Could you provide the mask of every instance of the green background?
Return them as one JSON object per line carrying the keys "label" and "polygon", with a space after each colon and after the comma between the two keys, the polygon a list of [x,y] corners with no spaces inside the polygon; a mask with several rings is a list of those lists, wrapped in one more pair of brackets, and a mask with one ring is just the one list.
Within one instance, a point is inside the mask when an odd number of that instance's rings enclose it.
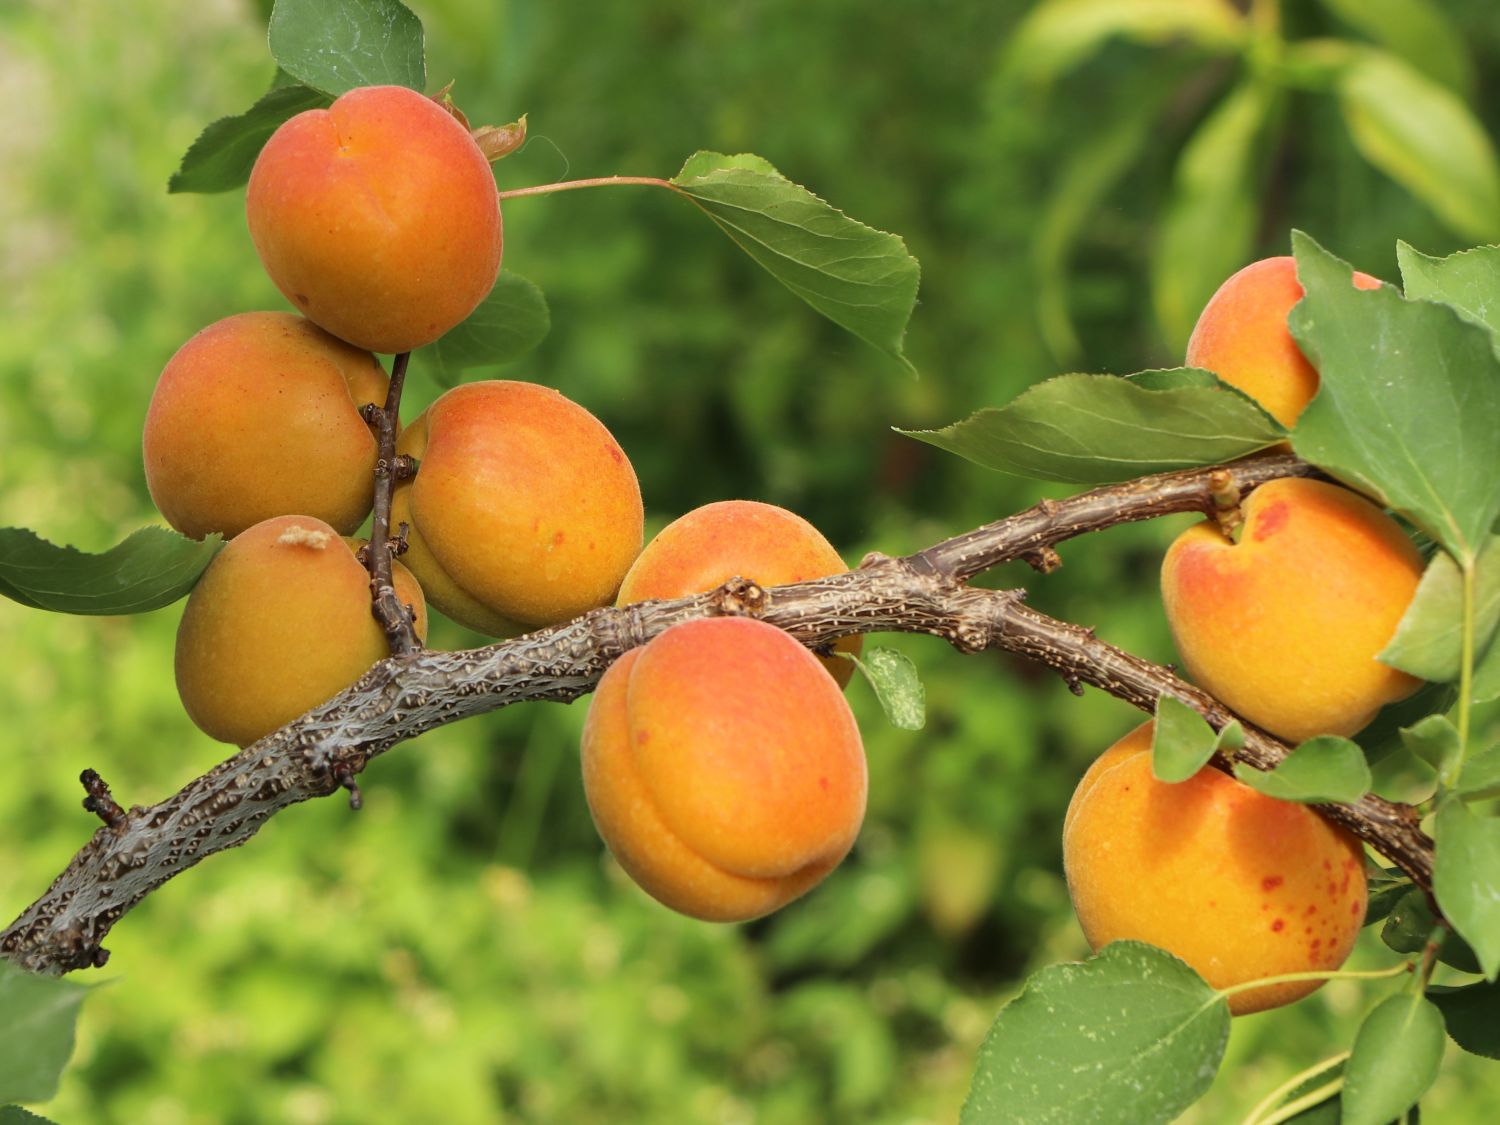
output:
{"label": "green background", "polygon": [[[928,683],[927,729],[894,731],[861,683],[849,688],[871,759],[870,815],[853,856],[818,891],[767,921],[725,928],[678,919],[639,894],[603,855],[582,799],[575,752],[585,706],[531,706],[460,724],[401,747],[365,775],[363,813],[328,800],[278,816],[254,841],[159,889],[111,935],[110,981],[84,1006],[77,1057],[48,1113],[61,1122],[951,1122],[989,1020],[1029,970],[1086,952],[1060,877],[1060,814],[1082,768],[1139,717],[1094,691],[1077,700],[1051,675],[1004,656],[960,658],[933,641],[897,638]],[[511,201],[506,207],[506,265],[541,285],[552,304],[552,336],[506,374],[553,384],[600,415],[634,459],[653,528],[701,502],[743,496],[788,505],[820,526],[852,564],[868,551],[904,552],[1066,491],[989,473],[890,431],[946,424],[1060,370],[1128,371],[1180,361],[1152,316],[1147,264],[1178,151],[1233,70],[1225,61],[1114,43],[1047,96],[1010,87],[996,73],[1006,38],[1030,4],[915,0],[729,4],[421,2],[433,86],[455,78],[455,98],[476,124],[530,114],[531,144],[496,170],[502,187],[606,174],[670,176],[696,148],[756,152],[851,215],[903,236],[924,267],[920,302],[906,343],[921,381],[813,314],[748,261],[693,209],[659,191],[619,189]],[[154,518],[140,468],[139,429],[160,366],[200,326],[240,310],[285,307],[259,267],[244,227],[242,194],[167,197],[166,178],[206,122],[250,105],[270,79],[262,6],[228,0],[12,0],[0,14],[0,522],[97,550]],[[1,602],[0,915],[9,920],[43,889],[92,830],[75,777],[94,766],[124,803],[151,803],[226,755],[182,714],[170,673],[178,606],[129,620],[58,617]],[[1361,269],[1393,279],[1395,238],[1441,254],[1468,244],[1360,158],[1326,99],[1290,107],[1261,205],[1259,252],[1286,253],[1288,228],[1303,227]],[[1063,547],[1064,569],[1042,580],[1017,566],[985,581],[1031,585],[1031,602],[1148,658],[1172,660],[1154,575],[1179,520],[1118,529]],[[1086,219],[1067,276],[1084,362],[1049,352],[1039,325],[1033,239],[1066,170],[1106,138],[1114,114],[1166,90],[1165,104],[1120,181]],[[1335,984],[1293,1009],[1237,1020],[1224,1072],[1186,1121],[1228,1121],[1287,1076],[1345,1045],[1377,991]],[[1500,1110],[1479,1062],[1453,1049],[1428,1103],[1433,1121],[1484,1121]],[[1491,136],[1500,130],[1500,35],[1487,2],[1449,5],[1469,45]],[[1298,4],[1285,17],[1298,35],[1347,33],[1321,10]],[[441,389],[418,373],[406,416]],[[433,634],[443,648],[477,641],[451,626]]]}

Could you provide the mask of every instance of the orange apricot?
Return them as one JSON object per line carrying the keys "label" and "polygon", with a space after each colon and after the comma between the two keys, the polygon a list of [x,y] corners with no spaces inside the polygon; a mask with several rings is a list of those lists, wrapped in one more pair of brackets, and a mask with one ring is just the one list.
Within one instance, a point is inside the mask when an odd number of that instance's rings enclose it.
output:
{"label": "orange apricot", "polygon": [[[621,606],[648,599],[673,599],[709,591],[738,576],[766,588],[823,577],[847,570],[842,558],[823,535],[807,520],[784,508],[756,501],[726,500],[699,507],[667,525],[643,550],[623,579],[616,603]],[[854,671],[854,662],[836,655],[819,658],[841,686],[846,686]],[[857,656],[863,647],[860,635],[839,638],[832,650]]]}
{"label": "orange apricot", "polygon": [[[1241,269],[1222,284],[1201,312],[1187,346],[1186,366],[1207,369],[1258,401],[1269,413],[1285,426],[1291,427],[1318,389],[1318,374],[1295,343],[1287,324],[1288,314],[1305,293],[1296,276],[1295,259],[1288,255],[1259,260]],[[1352,283],[1363,290],[1381,286],[1379,279],[1355,270]]]}
{"label": "orange apricot", "polygon": [[199,331],[176,352],[160,375],[147,412],[142,441],[146,480],[154,502],[172,527],[195,539],[217,531],[231,538],[266,518],[297,512],[323,519],[341,533],[353,532],[372,508],[376,439],[358,411],[363,404],[384,402],[389,379],[371,354],[343,343],[303,318],[289,313],[253,312],[227,317]]}
{"label": "orange apricot", "polygon": [[[1284,974],[1336,970],[1346,959],[1364,922],[1367,883],[1359,841],[1304,806],[1267,797],[1207,765],[1184,783],[1159,782],[1151,772],[1152,723],[1148,722],[1122,738],[1089,767],[1072,797],[1063,826],[1063,856],[1070,897],[1087,940],[1096,951],[1115,939],[1147,941],[1180,957],[1217,989]],[[1241,1015],[1291,1003],[1320,987],[1320,980],[1303,980],[1251,989],[1228,997],[1231,1013]]]}
{"label": "orange apricot", "polygon": [[1182,662],[1193,680],[1242,716],[1280,737],[1298,742],[1319,734],[1352,735],[1369,722],[1381,706],[1408,696],[1421,682],[1376,660],[1411,602],[1423,569],[1422,557],[1397,523],[1371,503],[1348,489],[1320,481],[1284,478],[1261,486],[1245,501],[1243,530],[1235,543],[1211,520],[1189,528],[1172,543],[1162,567],[1164,609]]}
{"label": "orange apricot", "polygon": [[[177,687],[190,718],[207,734],[222,741],[246,746],[337,694],[389,653],[385,633],[372,615],[369,576],[347,541],[325,522],[305,516],[281,516],[261,522],[233,538],[214,559],[190,594],[178,631],[175,660]],[[397,562],[393,568],[394,584],[402,603],[413,607],[418,638],[426,638],[426,610],[421,589],[408,570]]]}
{"label": "orange apricot", "polygon": [[581,743],[585,793],[599,833],[621,866],[651,895],[676,911],[710,921],[744,921],[772,911],[804,893],[829,873],[848,852],[863,822],[868,777],[860,733],[841,691],[809,652],[783,631],[749,618],[710,618],[683,622],[620,658],[602,677],[590,706]]}
{"label": "orange apricot", "polygon": [[269,277],[298,310],[338,337],[377,353],[401,353],[432,342],[467,317],[492,288],[500,266],[503,236],[499,202],[490,165],[463,125],[433,100],[402,86],[375,86],[350,90],[325,109],[306,110],[282,124],[261,149],[248,182],[246,205],[250,234]]}
{"label": "orange apricot", "polygon": [[564,621],[610,602],[639,551],[643,534],[643,508],[637,478],[622,449],[597,417],[551,388],[515,381],[480,381],[460,385],[441,396],[402,435],[397,450],[420,459],[417,475],[394,507],[415,533],[405,559],[444,613],[478,631],[504,633]]}

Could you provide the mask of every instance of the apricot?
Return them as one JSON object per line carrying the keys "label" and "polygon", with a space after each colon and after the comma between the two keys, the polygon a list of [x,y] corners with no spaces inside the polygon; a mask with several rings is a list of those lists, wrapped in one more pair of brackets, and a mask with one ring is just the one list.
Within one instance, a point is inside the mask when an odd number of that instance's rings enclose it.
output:
{"label": "apricot", "polygon": [[[296,515],[266,519],[238,535],[216,556],[190,594],[177,634],[175,665],[179,694],[192,721],[211,737],[244,747],[339,693],[389,653],[385,633],[372,615],[369,576],[347,541],[324,521]],[[417,636],[425,639],[427,622],[423,593],[410,572],[398,562],[393,567],[394,584],[402,603],[413,607]]]}
{"label": "apricot", "polygon": [[642,545],[643,507],[637,478],[621,447],[597,418],[553,389],[518,381],[481,381],[461,385],[440,396],[402,435],[397,450],[420,459],[417,476],[400,494],[394,511],[409,523],[411,548],[405,557],[439,609],[461,623],[483,632],[502,633],[564,621],[610,602]]}
{"label": "apricot", "polygon": [[[620,606],[648,599],[673,599],[709,591],[738,576],[768,587],[804,581],[846,571],[846,565],[827,539],[806,519],[782,507],[754,501],[728,500],[701,506],[669,524],[647,545],[626,574],[616,600]],[[837,655],[820,658],[841,687],[846,686],[854,671],[854,662]],[[859,655],[863,640],[855,634],[835,641],[833,651]]]}
{"label": "apricot", "polygon": [[378,86],[350,90],[325,109],[306,110],[283,123],[265,144],[252,169],[245,202],[252,240],[271,280],[302,313],[339,338],[377,353],[400,353],[428,344],[465,319],[494,286],[502,255],[502,220],[491,166],[463,125],[433,100],[404,87]]}
{"label": "apricot", "polygon": [[[1295,261],[1290,255],[1263,259],[1242,268],[1222,284],[1201,312],[1187,346],[1186,366],[1207,369],[1256,400],[1280,423],[1290,428],[1318,390],[1319,375],[1295,343],[1287,324],[1288,314],[1305,293],[1296,276]],[[1381,280],[1355,270],[1352,284],[1361,289],[1379,288]]]}
{"label": "apricot", "polygon": [[1333,484],[1303,479],[1282,479],[1260,486],[1243,506],[1245,521],[1237,543],[1228,539],[1212,520],[1187,529],[1172,543],[1162,567],[1164,609],[1182,662],[1193,680],[1248,720],[1294,743],[1319,734],[1352,735],[1368,723],[1380,707],[1411,694],[1421,682],[1378,661],[1414,594],[1423,569],[1422,557],[1396,522],[1359,495]]}
{"label": "apricot", "polygon": [[216,531],[230,537],[269,517],[298,512],[321,518],[341,533],[354,532],[371,509],[377,442],[358,410],[364,403],[384,403],[389,379],[374,357],[335,338],[303,318],[289,313],[253,312],[228,317],[201,330],[176,351],[159,378],[147,412],[143,440],[146,482],[154,502],[172,527],[195,539]]}
{"label": "apricot", "polygon": [[[1178,785],[1157,781],[1151,771],[1152,722],[1146,722],[1111,747],[1084,773],[1065,814],[1062,853],[1070,896],[1088,942],[1096,951],[1115,939],[1138,939],[1181,957],[1215,989],[1288,973],[1337,970],[1350,953],[1365,916],[1366,882],[1360,846],[1355,838],[1302,805],[1269,798],[1210,766]],[[1240,1015],[1288,1004],[1319,988],[1320,980],[1279,983],[1234,994],[1228,1001],[1232,1014]]]}
{"label": "apricot", "polygon": [[598,831],[619,863],[647,892],[672,909],[708,921],[742,921],[768,913],[806,892],[832,870],[850,850],[863,819],[868,781],[860,731],[840,690],[805,647],[771,625],[749,618],[708,618],[681,623],[619,659],[603,676],[591,703],[581,740],[585,793]]}

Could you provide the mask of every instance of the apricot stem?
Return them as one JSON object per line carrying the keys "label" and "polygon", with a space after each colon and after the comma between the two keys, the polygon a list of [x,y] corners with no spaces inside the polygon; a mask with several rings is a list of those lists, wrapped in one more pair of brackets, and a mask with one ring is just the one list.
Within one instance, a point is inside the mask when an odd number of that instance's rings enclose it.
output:
{"label": "apricot stem", "polygon": [[[1268,1093],[1250,1112],[1245,1118],[1241,1125],[1270,1125],[1270,1121],[1261,1121],[1261,1115],[1265,1113],[1280,1099],[1308,1079],[1346,1060],[1353,1052],[1346,1050],[1323,1060],[1294,1075]],[[1281,1120],[1287,1119],[1279,1114]]]}
{"label": "apricot stem", "polygon": [[[1314,1089],[1281,1107],[1276,1113],[1260,1121],[1253,1125],[1276,1125],[1293,1119],[1305,1111],[1331,1098],[1341,1090],[1344,1084],[1344,1079],[1341,1075]],[[1246,1125],[1250,1125],[1248,1118]]]}
{"label": "apricot stem", "polygon": [[666,179],[650,177],[610,176],[570,181],[565,181],[507,190],[498,192],[498,198],[502,200],[527,196],[532,196],[592,187],[617,186],[657,186],[676,191],[676,186]]}
{"label": "apricot stem", "polygon": [[[387,398],[383,408],[373,412],[377,435],[378,448],[374,476],[374,499],[370,547],[365,553],[371,578],[372,612],[386,633],[392,655],[403,656],[418,652],[422,646],[416,635],[411,613],[401,602],[394,588],[392,562],[397,552],[391,544],[390,521],[392,495],[395,483],[406,467],[398,464],[395,448],[399,419],[399,408],[410,352],[404,352],[394,357]],[[357,789],[351,796],[351,805],[357,796]]]}
{"label": "apricot stem", "polygon": [[1403,961],[1386,970],[1311,970],[1277,975],[1244,982],[1217,990],[1218,996],[1223,997],[1277,984],[1316,980],[1323,981],[1338,979],[1381,979],[1390,978],[1412,970],[1413,964],[1408,961]]}

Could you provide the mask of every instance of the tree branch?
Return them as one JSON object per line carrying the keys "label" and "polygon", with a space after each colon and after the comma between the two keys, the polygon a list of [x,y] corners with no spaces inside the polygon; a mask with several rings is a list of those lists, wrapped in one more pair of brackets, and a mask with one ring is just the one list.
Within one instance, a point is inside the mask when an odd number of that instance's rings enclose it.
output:
{"label": "tree branch", "polygon": [[[100,828],[46,892],[0,935],[0,955],[32,970],[56,974],[99,963],[102,941],[118,919],[161,883],[216,852],[243,844],[268,817],[291,805],[336,791],[385,750],[438,726],[525,700],[569,701],[589,692],[612,660],[678,622],[703,615],[756,615],[815,647],[852,632],[905,632],[935,635],[967,653],[996,649],[1017,653],[1053,668],[1073,686],[1089,683],[1150,713],[1161,693],[1175,696],[1220,728],[1234,716],[1222,705],[1165,669],[1099,641],[1091,630],[1052,619],[1023,605],[1025,592],[972,589],[965,580],[1004,561],[1026,559],[1044,570],[1056,564],[1055,543],[1124,522],[1189,511],[1212,513],[1227,488],[1247,492],[1267,480],[1316,472],[1290,455],[1275,455],[1219,468],[1164,474],[1048,502],[903,558],[871,554],[856,571],[768,590],[742,578],[696,597],[596,610],[574,621],[476,650],[394,654],[329,702],[252,745],[155,806],[131,810]],[[1431,887],[1432,841],[1419,830],[1414,810],[1368,796],[1354,805],[1318,807],[1401,866],[1421,887]],[[1238,760],[1268,769],[1290,752],[1284,744],[1250,726]]]}
{"label": "tree branch", "polygon": [[[390,523],[392,496],[395,482],[410,471],[410,460],[398,459],[395,449],[399,420],[400,403],[410,352],[404,352],[394,357],[386,401],[383,408],[368,410],[365,420],[376,428],[377,456],[374,473],[374,491],[371,540],[365,551],[367,567],[371,575],[372,613],[384,628],[392,655],[406,655],[420,650],[422,646],[415,632],[412,612],[401,602],[393,584],[393,559],[404,549],[404,536],[392,541]],[[359,797],[350,777],[343,782],[351,790],[351,804],[358,808]]]}

